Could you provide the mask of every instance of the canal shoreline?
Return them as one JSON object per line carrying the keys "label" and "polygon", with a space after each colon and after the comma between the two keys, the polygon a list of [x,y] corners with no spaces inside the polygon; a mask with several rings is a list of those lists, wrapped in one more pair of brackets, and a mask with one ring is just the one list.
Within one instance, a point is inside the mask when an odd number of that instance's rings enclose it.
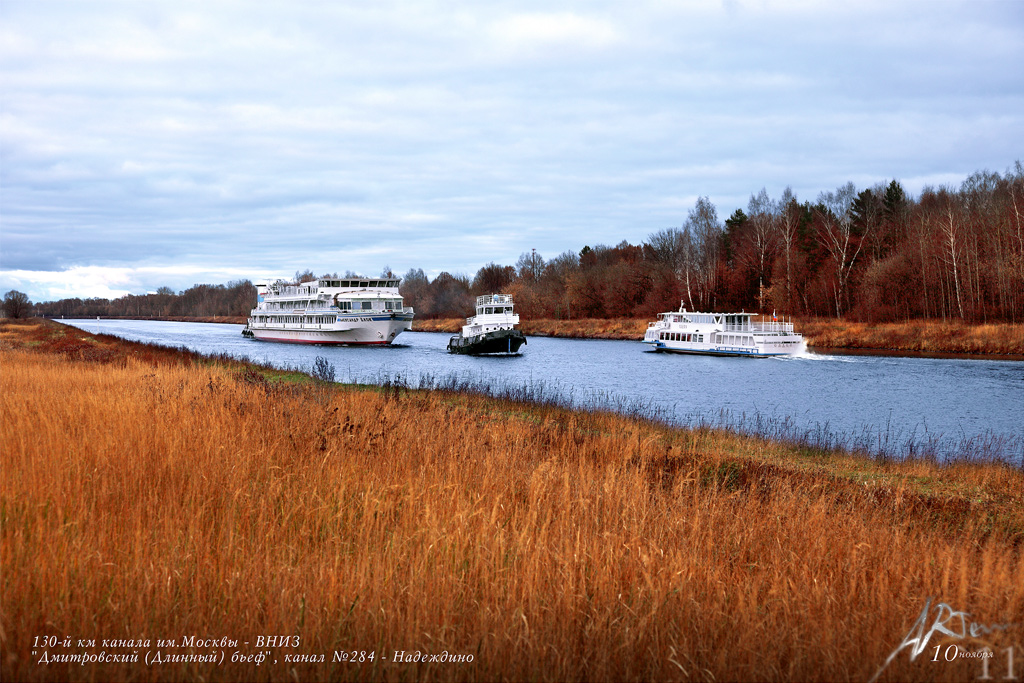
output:
{"label": "canal shoreline", "polygon": [[[811,352],[858,355],[880,355],[939,358],[977,358],[1024,361],[1024,325],[1003,323],[977,325],[929,320],[900,323],[870,324],[828,319],[797,319],[794,323],[797,331],[803,334]],[[520,327],[527,336],[543,336],[574,339],[640,340],[649,322],[645,319],[623,319],[539,320],[522,321]],[[462,324],[462,319],[414,320],[412,331],[456,333]]]}
{"label": "canal shoreline", "polygon": [[[937,320],[918,320],[901,323],[864,323],[830,319],[796,319],[795,329],[804,335],[810,352],[826,354],[862,355],[940,358],[972,358],[1017,361],[1024,361],[1024,324],[1002,323],[975,324]],[[640,318],[562,320],[543,319],[522,321],[519,328],[528,336],[574,339],[641,340],[649,320]],[[216,316],[194,317],[178,316],[144,317],[111,317],[107,319],[126,319],[200,323],[246,324],[245,316]],[[413,321],[412,332],[457,333],[464,321],[460,318],[418,319]]]}

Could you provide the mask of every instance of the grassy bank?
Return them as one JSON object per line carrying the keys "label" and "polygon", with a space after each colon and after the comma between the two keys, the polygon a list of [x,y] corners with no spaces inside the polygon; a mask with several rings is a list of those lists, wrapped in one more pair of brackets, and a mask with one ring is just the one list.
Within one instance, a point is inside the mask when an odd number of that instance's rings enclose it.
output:
{"label": "grassy bank", "polygon": [[[987,324],[973,324],[950,321],[918,320],[901,323],[860,323],[831,319],[805,319],[796,321],[796,330],[805,336],[810,347],[820,349],[856,350],[905,353],[986,355],[995,356],[1024,356],[1024,324],[995,323]],[[605,319],[554,320],[550,319],[524,320],[520,326],[527,336],[539,336],[625,340],[640,340],[650,322],[646,319],[620,318]],[[413,331],[457,333],[465,322],[463,318],[419,319],[413,321]],[[205,318],[160,318],[175,321],[245,324],[247,318],[218,316]]]}
{"label": "grassy bank", "polygon": [[204,323],[237,324],[246,325],[248,320],[248,316],[104,316],[103,319],[112,320],[148,320],[177,322]]}
{"label": "grassy bank", "polygon": [[[805,336],[809,346],[824,349],[872,350],[933,354],[1024,355],[1024,324],[997,323],[978,325],[948,321],[921,320],[902,323],[869,324],[830,319],[796,320],[795,329]],[[648,324],[647,319],[622,319],[540,320],[526,320],[520,325],[526,335],[574,338],[626,339],[641,340]],[[414,320],[413,330],[457,333],[463,323],[462,319]]]}
{"label": "grassy bank", "polygon": [[1024,324],[995,323],[991,324],[970,324],[950,321],[930,320],[917,320],[900,323],[867,324],[830,319],[812,319],[798,322],[798,328],[808,339],[810,345],[821,348],[850,349],[867,349],[944,354],[949,353],[1003,355],[1024,355]]}
{"label": "grassy bank", "polygon": [[[3,476],[0,480],[0,664],[4,680],[868,680],[901,642],[929,598],[938,598],[982,624],[1024,623],[1024,471],[996,465],[883,464],[841,453],[805,451],[722,432],[681,430],[603,413],[584,413],[448,393],[324,385],[304,376],[196,357],[39,323],[0,325],[0,432]],[[912,663],[905,649],[879,680],[968,680],[981,675],[977,660],[931,661],[931,648]],[[107,646],[107,652],[140,653],[138,663],[38,664],[41,653],[100,652],[103,640],[151,639],[150,646]],[[205,641],[225,636],[239,641],[223,663],[142,664],[142,652],[202,656],[222,649]],[[1020,647],[1024,633],[1018,627],[960,643],[965,649]],[[411,662],[416,653],[472,656],[472,663]],[[298,636],[299,647],[256,646],[259,635]],[[374,662],[332,662],[335,651],[374,651]],[[270,654],[262,663],[230,663],[233,651]],[[288,654],[325,655],[326,663],[285,663]],[[38,647],[34,638],[53,635],[73,646]],[[995,660],[991,675],[1005,675],[1004,660]],[[191,635],[204,645],[180,646]]]}

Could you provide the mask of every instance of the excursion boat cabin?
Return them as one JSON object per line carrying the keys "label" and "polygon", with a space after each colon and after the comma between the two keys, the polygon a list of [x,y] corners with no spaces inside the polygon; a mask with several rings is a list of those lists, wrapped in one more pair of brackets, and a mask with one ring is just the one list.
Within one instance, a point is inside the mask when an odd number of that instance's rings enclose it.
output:
{"label": "excursion boat cabin", "polygon": [[643,342],[652,346],[657,351],[714,355],[729,355],[761,357],[800,353],[806,349],[802,336],[794,331],[793,323],[775,319],[755,321],[756,313],[728,313],[690,312],[682,305],[679,310],[658,314],[658,320],[649,324]]}

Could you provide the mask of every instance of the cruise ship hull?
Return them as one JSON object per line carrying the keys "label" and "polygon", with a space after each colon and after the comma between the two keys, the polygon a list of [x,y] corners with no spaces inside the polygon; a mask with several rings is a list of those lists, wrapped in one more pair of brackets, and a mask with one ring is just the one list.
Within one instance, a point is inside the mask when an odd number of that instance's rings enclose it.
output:
{"label": "cruise ship hull", "polygon": [[247,329],[255,340],[282,343],[296,343],[330,345],[387,345],[393,342],[398,334],[411,328],[411,315],[407,318],[393,318],[389,316],[356,322],[342,322],[332,325],[310,326],[299,328],[287,326],[283,327],[259,326],[250,325]]}
{"label": "cruise ship hull", "polygon": [[781,342],[776,342],[759,347],[732,347],[708,344],[703,345],[683,342],[643,341],[657,351],[683,354],[761,358],[784,356],[789,356],[806,351],[806,345],[801,337]]}

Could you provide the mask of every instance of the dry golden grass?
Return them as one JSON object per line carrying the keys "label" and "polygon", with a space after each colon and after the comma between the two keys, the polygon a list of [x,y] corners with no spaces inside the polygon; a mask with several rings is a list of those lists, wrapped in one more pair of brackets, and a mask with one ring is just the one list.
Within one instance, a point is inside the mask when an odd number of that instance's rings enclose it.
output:
{"label": "dry golden grass", "polygon": [[973,324],[951,321],[917,320],[900,323],[870,324],[828,319],[802,320],[798,325],[811,346],[826,348],[875,349],[931,353],[950,353],[1024,355],[1024,324],[995,323],[991,324]]}
{"label": "dry golden grass", "polygon": [[[987,623],[1024,623],[1024,472],[999,466],[884,465],[841,454],[808,454],[763,441],[717,432],[676,430],[605,414],[580,413],[435,392],[390,392],[267,381],[255,370],[210,363],[170,363],[119,351],[133,346],[96,341],[112,354],[45,353],[5,326],[0,333],[0,440],[2,444],[0,658],[4,680],[867,680],[902,640],[930,596]],[[39,665],[31,644],[37,635],[103,640],[168,638],[225,636],[252,643],[259,634],[300,636],[299,653],[324,653],[326,664],[284,664],[285,649],[273,648],[277,664]],[[967,680],[981,674],[977,662],[931,662],[932,648],[911,664],[904,651],[880,679]],[[394,663],[395,651],[473,654],[469,664]],[[376,650],[374,664],[330,663],[335,650]],[[996,648],[1023,644],[1018,626],[987,641]]]}
{"label": "dry golden grass", "polygon": [[457,333],[465,323],[465,318],[439,318],[437,319],[414,319],[412,323],[412,330],[422,332],[434,332]]}

